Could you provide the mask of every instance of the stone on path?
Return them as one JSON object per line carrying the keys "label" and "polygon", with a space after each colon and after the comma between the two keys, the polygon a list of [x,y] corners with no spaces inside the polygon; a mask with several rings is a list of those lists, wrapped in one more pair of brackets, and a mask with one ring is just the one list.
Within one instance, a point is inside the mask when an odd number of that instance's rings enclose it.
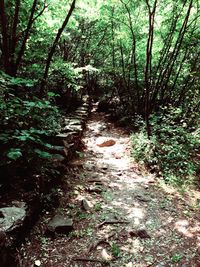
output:
{"label": "stone on path", "polygon": [[41,266],[41,261],[39,260],[37,260],[34,262],[35,266]]}
{"label": "stone on path", "polygon": [[103,147],[108,147],[112,146],[116,144],[116,141],[112,139],[105,139],[99,138],[96,143],[98,145],[96,146]]}
{"label": "stone on path", "polygon": [[92,205],[88,200],[84,199],[82,199],[81,203],[84,210],[86,211],[90,211],[92,209]]}
{"label": "stone on path", "polygon": [[70,218],[66,217],[63,215],[55,215],[50,221],[47,226],[48,228],[48,232],[54,233],[67,234],[74,230],[73,225],[73,220]]}
{"label": "stone on path", "polygon": [[129,232],[130,236],[133,237],[140,237],[142,239],[147,239],[152,238],[150,236],[145,229],[137,229],[139,230],[134,230]]}
{"label": "stone on path", "polygon": [[98,186],[89,186],[87,189],[88,192],[93,193],[100,193],[98,194],[102,193],[103,189],[102,187]]}
{"label": "stone on path", "polygon": [[[0,209],[0,215],[1,213],[0,220],[0,230],[3,231],[11,231],[16,228],[20,226],[23,222],[26,216],[26,207],[22,205],[22,207],[5,207]],[[23,203],[24,205],[24,202]]]}
{"label": "stone on path", "polygon": [[151,200],[150,196],[148,196],[142,193],[138,193],[135,195],[136,199],[137,199],[142,202],[150,202]]}

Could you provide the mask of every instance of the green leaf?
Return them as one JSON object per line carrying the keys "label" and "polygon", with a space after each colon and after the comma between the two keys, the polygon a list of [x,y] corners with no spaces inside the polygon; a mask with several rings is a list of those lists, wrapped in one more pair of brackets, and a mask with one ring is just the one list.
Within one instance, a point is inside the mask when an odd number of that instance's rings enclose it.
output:
{"label": "green leaf", "polygon": [[11,148],[9,152],[7,153],[7,157],[13,160],[16,160],[22,156],[21,149],[17,148]]}
{"label": "green leaf", "polygon": [[34,150],[41,158],[50,159],[52,158],[52,155],[49,153],[45,151],[43,151],[39,149],[36,149]]}

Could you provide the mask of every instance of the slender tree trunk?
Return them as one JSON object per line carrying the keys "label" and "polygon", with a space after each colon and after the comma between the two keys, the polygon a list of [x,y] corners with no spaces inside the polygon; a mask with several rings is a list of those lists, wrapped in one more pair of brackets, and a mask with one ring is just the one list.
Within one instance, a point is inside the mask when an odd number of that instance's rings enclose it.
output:
{"label": "slender tree trunk", "polygon": [[46,65],[43,77],[41,84],[40,91],[41,95],[43,95],[43,97],[46,93],[45,87],[51,62],[59,40],[66,26],[67,25],[70,18],[75,7],[76,0],[73,0],[73,1],[66,17],[60,29],[59,29],[55,39],[51,48],[48,54],[47,61],[46,60]]}
{"label": "slender tree trunk", "polygon": [[8,30],[7,17],[4,0],[0,0],[0,21],[1,25],[2,39],[2,52],[3,62],[4,70],[7,74],[11,74],[10,56],[9,55],[9,47]]}
{"label": "slender tree trunk", "polygon": [[148,6],[149,20],[149,31],[146,49],[146,58],[145,77],[145,116],[146,126],[148,137],[150,137],[151,133],[150,125],[149,121],[150,109],[150,94],[152,78],[152,51],[153,45],[154,29],[154,25],[155,15],[157,4],[157,0],[154,1],[154,4],[152,12],[150,7],[149,0],[146,0],[147,8]]}
{"label": "slender tree trunk", "polygon": [[16,60],[16,63],[13,70],[13,75],[15,76],[17,73],[18,69],[23,57],[25,50],[27,41],[29,36],[30,30],[34,21],[34,15],[36,10],[37,2],[39,0],[34,0],[33,3],[31,10],[31,12],[28,23],[25,33],[25,35],[23,39],[21,47],[19,51],[18,56]]}
{"label": "slender tree trunk", "polygon": [[172,71],[176,61],[179,54],[184,37],[186,32],[187,26],[187,25],[189,18],[192,6],[193,0],[190,1],[190,2],[186,16],[181,29],[179,35],[178,39],[173,52],[173,59],[170,63],[169,70],[168,68],[166,80],[163,85],[163,90],[161,91],[165,92],[167,88],[167,86],[169,82],[170,76],[171,78]]}
{"label": "slender tree trunk", "polygon": [[15,11],[13,23],[12,28],[11,42],[10,46],[11,52],[10,50],[11,56],[11,65],[14,66],[15,62],[14,63],[15,59],[15,53],[17,42],[17,38],[16,36],[17,32],[17,28],[19,20],[20,1],[21,0],[16,0]]}

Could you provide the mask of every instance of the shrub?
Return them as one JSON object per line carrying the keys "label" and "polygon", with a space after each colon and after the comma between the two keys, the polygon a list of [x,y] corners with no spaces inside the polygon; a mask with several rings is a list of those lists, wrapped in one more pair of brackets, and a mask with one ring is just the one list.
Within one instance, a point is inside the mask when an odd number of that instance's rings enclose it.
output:
{"label": "shrub", "polygon": [[51,101],[43,100],[36,97],[32,97],[27,94],[22,97],[17,96],[14,94],[16,89],[16,82],[17,82],[18,89],[25,86],[25,80],[22,79],[17,81],[13,78],[12,79],[5,75],[5,79],[1,78],[0,91],[1,89],[0,98],[0,161],[0,167],[5,166],[22,165],[20,166],[27,165],[36,168],[38,167],[37,162],[43,158],[48,159],[52,156],[45,149],[52,146],[46,142],[49,136],[55,135],[60,126],[60,117],[59,112],[56,106],[52,105]]}
{"label": "shrub", "polygon": [[182,184],[189,181],[189,178],[195,175],[197,171],[199,163],[196,159],[196,156],[200,148],[200,129],[188,126],[188,122],[187,119],[183,119],[183,114],[181,109],[164,109],[162,113],[151,116],[152,135],[149,140],[143,126],[140,130],[140,132],[132,135],[133,149],[133,154],[137,160],[142,161],[145,165],[150,166],[162,174],[167,181],[175,183]]}

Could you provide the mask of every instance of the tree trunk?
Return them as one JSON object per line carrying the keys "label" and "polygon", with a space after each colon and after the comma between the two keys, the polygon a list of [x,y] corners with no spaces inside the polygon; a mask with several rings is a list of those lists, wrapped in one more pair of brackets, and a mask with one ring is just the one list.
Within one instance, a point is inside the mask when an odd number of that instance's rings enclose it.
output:
{"label": "tree trunk", "polygon": [[9,52],[9,45],[8,32],[7,17],[6,13],[4,0],[0,0],[0,21],[1,25],[2,39],[2,50],[3,64],[4,70],[7,74],[11,74],[11,68]]}
{"label": "tree trunk", "polygon": [[55,39],[51,48],[48,54],[47,60],[46,61],[46,65],[43,77],[41,84],[40,91],[41,96],[44,96],[46,93],[45,87],[46,85],[46,81],[47,79],[50,66],[55,50],[59,40],[70,18],[75,7],[76,0],[73,0],[73,1],[66,17],[60,29],[59,29]]}
{"label": "tree trunk", "polygon": [[147,43],[146,52],[146,58],[145,77],[145,90],[146,88],[145,95],[145,114],[146,128],[148,136],[149,138],[151,134],[149,119],[150,111],[150,94],[152,78],[152,51],[153,45],[154,27],[154,23],[155,15],[157,4],[157,0],[154,1],[154,4],[152,12],[150,7],[149,0],[146,0],[147,8],[148,6],[149,20],[149,31]]}
{"label": "tree trunk", "polygon": [[23,39],[21,47],[17,57],[15,65],[13,70],[13,74],[14,76],[16,75],[20,64],[24,54],[26,46],[27,41],[29,36],[30,30],[34,21],[34,19],[33,18],[36,10],[37,2],[39,0],[34,0],[33,3],[31,10],[31,12],[28,23],[25,33],[24,39]]}

